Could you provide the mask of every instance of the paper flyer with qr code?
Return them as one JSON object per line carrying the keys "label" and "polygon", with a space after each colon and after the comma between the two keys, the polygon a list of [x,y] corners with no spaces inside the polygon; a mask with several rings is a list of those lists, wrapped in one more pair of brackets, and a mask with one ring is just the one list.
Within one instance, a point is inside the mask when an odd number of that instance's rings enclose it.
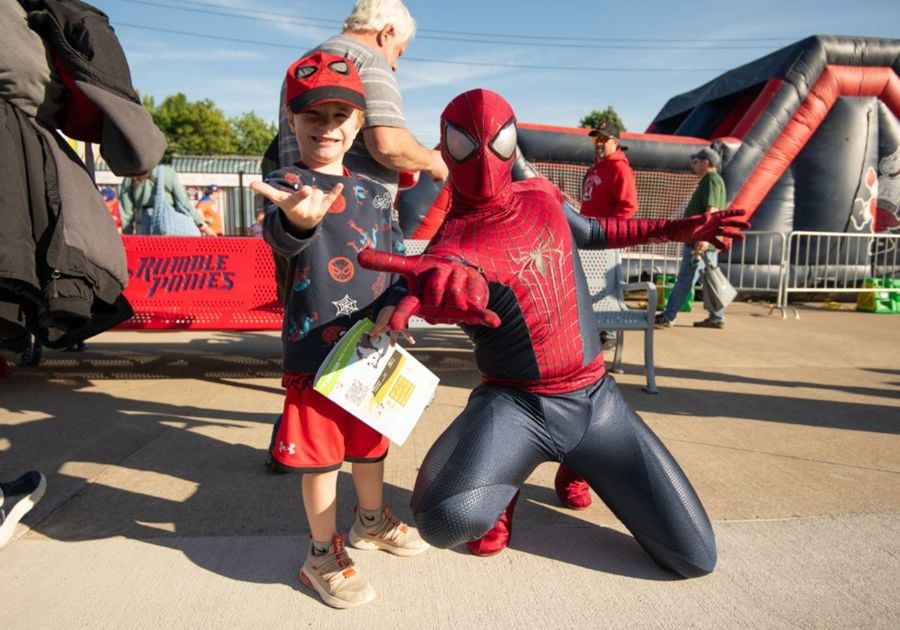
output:
{"label": "paper flyer with qr code", "polygon": [[345,333],[326,358],[316,375],[314,389],[382,434],[398,445],[402,445],[435,395],[439,378],[400,345],[390,345],[389,335],[385,334],[374,341],[369,340],[368,332],[374,325],[370,319],[363,319]]}

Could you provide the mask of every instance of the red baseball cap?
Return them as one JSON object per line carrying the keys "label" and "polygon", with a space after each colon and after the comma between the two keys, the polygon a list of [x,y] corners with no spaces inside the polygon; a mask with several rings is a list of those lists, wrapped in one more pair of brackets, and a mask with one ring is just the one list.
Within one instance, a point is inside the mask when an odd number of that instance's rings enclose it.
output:
{"label": "red baseball cap", "polygon": [[349,59],[320,51],[318,51],[297,60],[288,68],[286,80],[286,92],[285,101],[291,112],[298,113],[323,102],[337,102],[344,103],[360,110],[365,110],[365,93],[360,76],[354,64]]}

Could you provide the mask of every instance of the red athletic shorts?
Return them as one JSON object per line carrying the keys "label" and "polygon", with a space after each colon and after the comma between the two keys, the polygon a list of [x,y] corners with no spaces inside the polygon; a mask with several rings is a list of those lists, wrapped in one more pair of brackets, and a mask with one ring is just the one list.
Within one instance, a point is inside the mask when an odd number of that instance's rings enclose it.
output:
{"label": "red athletic shorts", "polygon": [[387,455],[389,443],[388,439],[314,390],[312,386],[312,375],[285,375],[286,395],[283,414],[272,451],[272,457],[285,468],[300,472],[323,472],[339,469],[344,461],[364,463],[382,461]]}

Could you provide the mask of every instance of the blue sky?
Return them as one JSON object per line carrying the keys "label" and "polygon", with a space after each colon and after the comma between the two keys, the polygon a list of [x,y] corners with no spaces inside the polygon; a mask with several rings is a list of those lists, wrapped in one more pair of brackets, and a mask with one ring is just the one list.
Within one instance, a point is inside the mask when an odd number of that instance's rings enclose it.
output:
{"label": "blue sky", "polygon": [[[808,0],[632,1],[619,3],[578,1],[534,2],[523,0],[407,0],[419,29],[397,71],[411,131],[425,144],[434,145],[438,139],[438,117],[448,101],[465,90],[480,87],[500,92],[512,105],[520,121],[574,127],[585,114],[612,104],[630,131],[644,131],[669,98],[692,89],[729,70],[815,33],[900,38],[900,3],[895,0]],[[354,1],[350,0],[97,0],[91,3],[109,15],[127,55],[136,88],[158,100],[181,91],[191,100],[210,99],[229,117],[252,111],[266,120],[275,120],[279,86],[287,66],[303,52],[338,31]]]}

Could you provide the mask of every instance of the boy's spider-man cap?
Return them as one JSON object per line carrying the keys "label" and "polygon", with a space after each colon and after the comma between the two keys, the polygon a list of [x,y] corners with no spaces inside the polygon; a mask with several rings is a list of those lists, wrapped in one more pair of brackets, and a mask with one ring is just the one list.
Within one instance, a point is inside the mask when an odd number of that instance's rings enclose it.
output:
{"label": "boy's spider-man cap", "polygon": [[365,93],[360,76],[354,64],[348,59],[321,51],[317,51],[294,62],[287,71],[286,83],[285,102],[291,112],[298,113],[324,102],[341,102],[363,111],[366,105]]}

